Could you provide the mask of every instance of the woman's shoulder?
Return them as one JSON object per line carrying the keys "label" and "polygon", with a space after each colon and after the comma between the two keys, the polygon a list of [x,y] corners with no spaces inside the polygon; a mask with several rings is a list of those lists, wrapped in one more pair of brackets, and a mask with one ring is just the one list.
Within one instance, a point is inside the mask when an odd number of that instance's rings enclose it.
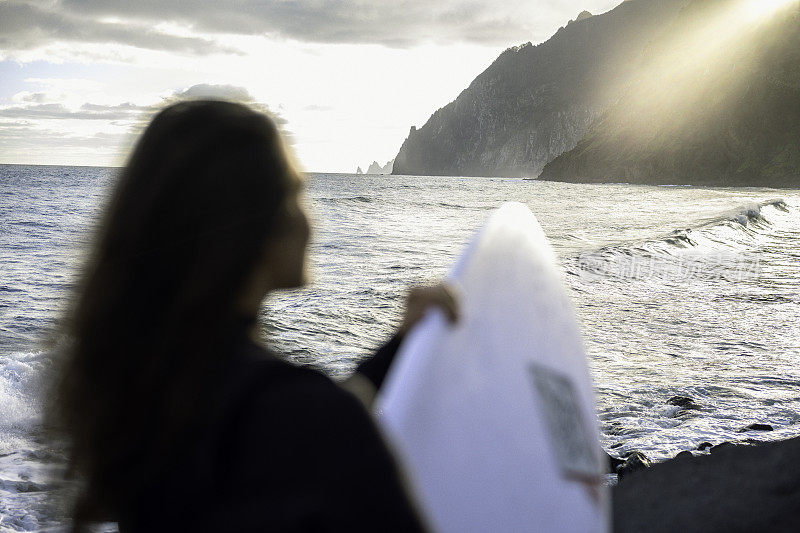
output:
{"label": "woman's shoulder", "polygon": [[321,372],[311,367],[298,365],[290,361],[268,348],[253,341],[249,341],[237,347],[237,352],[232,359],[227,378],[230,382],[227,387],[243,392],[249,390],[256,393],[261,397],[267,397],[273,394],[285,394],[290,393],[298,388],[305,390],[311,389],[325,391],[329,393],[337,393],[339,388],[333,380]]}
{"label": "woman's shoulder", "polygon": [[[294,365],[281,359],[262,347],[252,345],[241,363],[237,399],[228,405],[223,416],[226,429],[223,433],[225,455],[236,458],[237,467],[229,463],[226,470],[240,481],[249,477],[253,463],[268,467],[270,477],[288,484],[290,478],[304,472],[309,475],[308,467],[316,474],[332,471],[330,466],[323,468],[316,461],[327,462],[329,457],[338,457],[349,464],[362,454],[384,456],[388,460],[388,453],[371,416],[360,400],[322,373],[312,369]],[[299,463],[305,466],[298,470]]]}
{"label": "woman's shoulder", "polygon": [[269,425],[292,424],[300,417],[306,421],[334,416],[341,422],[354,417],[364,423],[369,414],[358,399],[320,371],[291,363],[265,347],[253,342],[249,342],[239,349],[225,378],[224,391],[218,415],[240,425]]}
{"label": "woman's shoulder", "polygon": [[213,411],[209,413],[203,459],[225,473],[221,476],[237,479],[247,478],[253,465],[280,465],[274,459],[299,450],[305,442],[341,441],[344,432],[359,427],[358,433],[372,433],[376,429],[370,415],[357,399],[321,372],[290,363],[263,346],[250,342],[245,346],[238,347],[227,370],[221,374],[217,400]]}

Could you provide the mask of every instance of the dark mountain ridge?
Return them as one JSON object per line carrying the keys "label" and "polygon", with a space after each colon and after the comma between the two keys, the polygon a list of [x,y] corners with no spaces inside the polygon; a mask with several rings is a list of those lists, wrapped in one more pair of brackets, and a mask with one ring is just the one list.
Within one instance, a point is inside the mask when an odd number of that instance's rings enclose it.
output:
{"label": "dark mountain ridge", "polygon": [[412,127],[395,160],[393,174],[511,176],[537,176],[547,163],[560,154],[573,148],[586,133],[590,124],[618,98],[633,75],[647,43],[676,17],[687,0],[629,0],[608,13],[594,16],[584,12],[544,43],[534,46],[529,43],[506,50],[452,102],[435,112],[421,129]]}
{"label": "dark mountain ridge", "polygon": [[[772,16],[744,25],[738,32],[725,27],[724,13],[730,12],[736,1],[696,0],[689,4],[644,54],[640,76],[631,83],[623,97],[601,116],[575,148],[557,157],[543,169],[540,179],[575,182],[614,182],[732,186],[800,187],[800,2],[790,2]],[[731,35],[715,35],[726,31],[734,31]],[[709,49],[715,38],[720,42]]]}

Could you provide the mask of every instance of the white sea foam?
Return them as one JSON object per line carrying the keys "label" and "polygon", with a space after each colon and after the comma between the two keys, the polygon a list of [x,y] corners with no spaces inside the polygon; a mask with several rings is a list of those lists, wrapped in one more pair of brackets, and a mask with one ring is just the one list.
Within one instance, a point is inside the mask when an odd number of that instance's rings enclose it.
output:
{"label": "white sea foam", "polygon": [[0,404],[4,408],[0,412],[0,440],[4,434],[15,434],[29,432],[39,423],[41,392],[41,378],[43,369],[48,365],[49,357],[45,352],[20,352],[0,357]]}

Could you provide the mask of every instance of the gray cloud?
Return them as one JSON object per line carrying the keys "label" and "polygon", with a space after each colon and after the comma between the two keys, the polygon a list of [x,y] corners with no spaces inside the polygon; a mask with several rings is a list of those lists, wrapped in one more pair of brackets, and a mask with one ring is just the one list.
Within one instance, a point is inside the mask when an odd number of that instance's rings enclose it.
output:
{"label": "gray cloud", "polygon": [[[202,54],[226,50],[209,38],[177,36],[151,30],[159,22],[177,23],[191,28],[196,36],[220,33],[269,36],[319,43],[370,43],[396,47],[405,47],[424,42],[472,42],[486,44],[505,44],[531,40],[537,21],[524,0],[388,0],[244,0],[236,1],[214,0],[56,0],[23,4],[13,1],[0,4],[0,47],[11,49],[30,48],[51,39],[92,42],[117,42],[139,47]],[[122,21],[118,23],[102,22],[109,19]]]}
{"label": "gray cloud", "polygon": [[240,53],[234,49],[223,47],[208,38],[172,35],[154,30],[142,21],[130,20],[123,22],[102,22],[98,16],[85,13],[73,13],[61,2],[50,3],[32,2],[24,3],[13,1],[0,2],[0,50],[26,50],[55,41],[63,41],[89,43],[118,43],[141,48],[201,55],[217,52]]}
{"label": "gray cloud", "polygon": [[121,104],[117,106],[104,106],[86,103],[77,111],[71,110],[57,103],[40,104],[0,108],[0,117],[14,119],[67,119],[90,120],[115,120],[134,119],[143,111],[147,109],[129,104]]}
{"label": "gray cloud", "polygon": [[[43,158],[61,154],[65,157],[71,157],[69,150],[81,150],[87,154],[95,151],[120,158],[134,140],[144,129],[154,114],[168,105],[184,100],[213,98],[240,102],[268,115],[275,121],[288,143],[293,144],[292,134],[285,129],[287,121],[264,104],[259,102],[243,87],[228,85],[199,84],[177,91],[158,102],[148,105],[139,105],[128,102],[112,105],[106,105],[87,102],[74,111],[59,103],[34,103],[48,99],[46,93],[33,93],[43,95],[32,99],[33,103],[0,107],[0,152],[6,157],[28,157]],[[119,128],[118,133],[99,132],[89,136],[66,135],[49,127],[54,120],[72,120],[105,121]]]}
{"label": "gray cloud", "polygon": [[[245,88],[231,85],[198,84],[185,89],[176,91],[171,95],[154,104],[142,106],[127,102],[114,105],[104,105],[86,102],[77,110],[72,110],[59,103],[35,103],[4,107],[0,107],[0,118],[17,119],[69,119],[118,121],[145,118],[170,104],[183,100],[200,99],[220,99],[240,102],[269,115],[280,125],[286,124],[286,120],[270,109],[268,105],[258,102]],[[22,99],[26,102],[40,102],[47,99],[46,93],[36,93],[32,95],[27,95]]]}
{"label": "gray cloud", "polygon": [[215,98],[226,99],[246,103],[254,103],[255,99],[250,94],[244,87],[230,85],[198,84],[181,91],[177,91],[172,98],[181,99],[190,99]]}
{"label": "gray cloud", "polygon": [[231,85],[219,84],[196,84],[184,90],[177,91],[158,105],[152,109],[157,109],[181,100],[202,99],[220,99],[233,101],[245,104],[256,110],[266,114],[281,128],[287,124],[286,119],[270,109],[268,105],[263,103],[257,102],[253,96],[243,87]]}
{"label": "gray cloud", "polygon": [[27,94],[22,97],[22,101],[27,102],[40,103],[44,103],[46,100],[46,94],[41,92],[36,93]]}

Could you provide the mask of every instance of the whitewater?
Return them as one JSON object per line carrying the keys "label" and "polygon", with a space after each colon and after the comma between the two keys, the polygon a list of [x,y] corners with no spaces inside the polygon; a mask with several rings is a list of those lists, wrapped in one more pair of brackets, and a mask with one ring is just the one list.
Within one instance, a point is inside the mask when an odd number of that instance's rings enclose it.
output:
{"label": "whitewater", "polygon": [[[272,295],[262,311],[262,326],[273,347],[298,363],[316,366],[337,379],[345,376],[397,326],[404,292],[412,284],[431,282],[443,277],[467,240],[492,209],[507,201],[522,201],[535,213],[560,259],[563,278],[578,314],[594,380],[603,447],[617,456],[637,449],[661,461],[705,443],[776,440],[800,435],[800,190],[790,190],[561,184],[517,179],[307,174],[307,194],[314,225],[310,256],[313,281],[306,289]],[[57,531],[64,523],[59,511],[46,505],[56,487],[52,479],[62,453],[48,446],[41,436],[41,375],[52,363],[44,344],[69,300],[99,209],[115,177],[115,169],[0,165],[0,531]],[[684,409],[667,401],[674,396],[691,397],[696,408]],[[770,425],[773,431],[746,430],[753,423]]]}

